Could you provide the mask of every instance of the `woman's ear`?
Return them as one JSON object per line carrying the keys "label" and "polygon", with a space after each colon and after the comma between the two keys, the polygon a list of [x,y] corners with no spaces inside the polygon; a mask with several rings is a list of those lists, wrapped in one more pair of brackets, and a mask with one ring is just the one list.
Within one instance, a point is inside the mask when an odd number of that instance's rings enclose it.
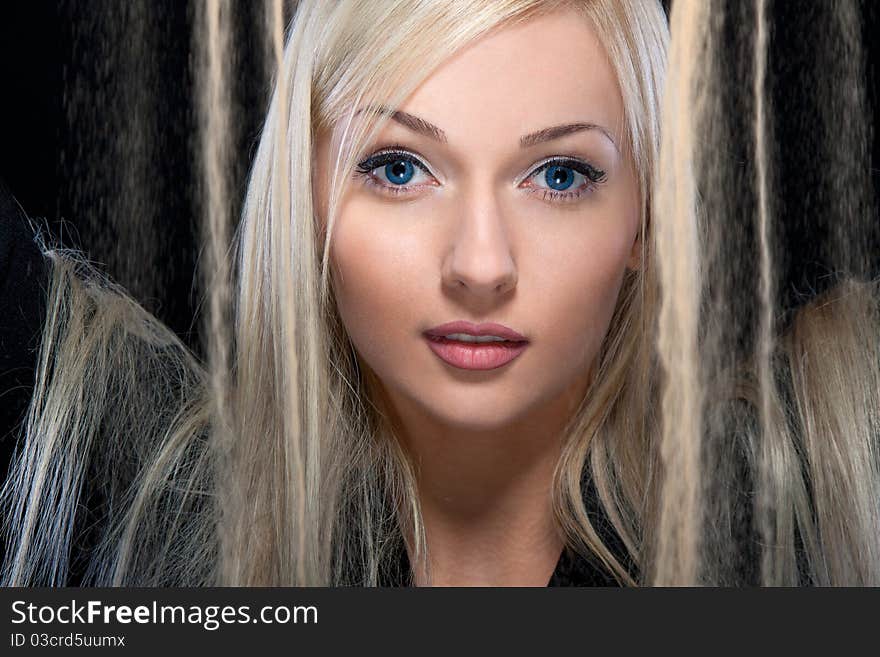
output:
{"label": "woman's ear", "polygon": [[325,223],[327,215],[328,192],[329,193],[327,180],[329,176],[328,172],[329,164],[329,137],[325,131],[319,131],[313,142],[313,155],[314,165],[312,169],[312,195],[314,211],[320,227],[319,232],[324,233],[326,229]]}
{"label": "woman's ear", "polygon": [[642,258],[642,246],[641,231],[639,231],[635,237],[627,263],[627,268],[633,271],[637,271],[641,268]]}

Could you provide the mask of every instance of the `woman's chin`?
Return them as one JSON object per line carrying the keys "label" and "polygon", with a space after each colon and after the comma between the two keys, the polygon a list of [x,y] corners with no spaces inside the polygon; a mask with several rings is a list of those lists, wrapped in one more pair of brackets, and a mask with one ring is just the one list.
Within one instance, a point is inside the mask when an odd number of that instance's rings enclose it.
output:
{"label": "woman's chin", "polygon": [[450,431],[465,432],[493,432],[512,428],[526,416],[526,411],[522,403],[515,403],[509,398],[501,400],[469,393],[466,400],[454,399],[439,400],[434,398],[426,409],[438,424],[448,427]]}

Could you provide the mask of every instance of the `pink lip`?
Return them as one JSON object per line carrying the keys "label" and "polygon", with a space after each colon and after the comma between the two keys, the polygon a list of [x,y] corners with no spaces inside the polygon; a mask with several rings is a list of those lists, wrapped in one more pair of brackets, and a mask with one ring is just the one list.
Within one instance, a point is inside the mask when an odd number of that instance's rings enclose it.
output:
{"label": "pink lip", "polygon": [[[425,337],[431,350],[444,362],[458,368],[472,370],[491,370],[505,365],[521,354],[529,344],[528,340],[518,333],[502,325],[491,323],[477,325],[464,321],[458,321],[441,325],[425,332]],[[442,336],[455,333],[462,333],[476,336],[491,335],[504,338],[506,342],[470,344],[448,339]]]}
{"label": "pink lip", "polygon": [[425,332],[427,335],[439,337],[456,333],[462,333],[477,336],[493,335],[514,342],[519,342],[528,341],[525,337],[513,330],[503,325],[492,323],[474,324],[467,321],[454,321],[434,327]]}

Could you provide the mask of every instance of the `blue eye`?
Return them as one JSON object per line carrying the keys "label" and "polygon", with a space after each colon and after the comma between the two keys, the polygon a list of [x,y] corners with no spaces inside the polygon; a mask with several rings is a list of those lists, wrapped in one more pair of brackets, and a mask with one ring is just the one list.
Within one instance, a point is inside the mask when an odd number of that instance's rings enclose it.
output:
{"label": "blue eye", "polygon": [[546,200],[560,201],[565,200],[573,200],[592,190],[606,179],[605,172],[598,169],[581,160],[569,158],[556,158],[545,162],[536,168],[525,180],[533,192],[541,192]]}
{"label": "blue eye", "polygon": [[[392,146],[389,150],[381,151],[360,162],[356,168],[357,176],[363,178],[364,184],[371,186],[381,193],[391,195],[418,195],[427,187],[440,185],[420,157],[397,146]],[[578,158],[558,156],[542,162],[521,183],[533,193],[539,193],[544,200],[558,202],[573,201],[592,191],[607,178],[604,172]]]}
{"label": "blue eye", "polygon": [[550,188],[560,191],[567,189],[573,184],[575,177],[575,171],[568,167],[554,165],[546,168],[544,178]]}
{"label": "blue eye", "polygon": [[379,152],[356,165],[358,174],[365,177],[366,181],[377,186],[390,193],[397,193],[407,191],[421,184],[431,183],[433,177],[427,167],[415,156],[403,151]]}
{"label": "blue eye", "polygon": [[411,162],[406,160],[398,160],[389,164],[384,167],[386,177],[391,182],[398,185],[405,184],[411,180],[415,172],[415,168]]}

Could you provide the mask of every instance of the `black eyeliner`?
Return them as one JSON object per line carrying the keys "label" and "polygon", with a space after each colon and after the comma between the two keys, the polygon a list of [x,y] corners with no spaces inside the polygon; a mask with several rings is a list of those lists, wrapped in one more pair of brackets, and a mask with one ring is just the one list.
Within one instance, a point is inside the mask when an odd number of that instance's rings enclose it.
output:
{"label": "black eyeliner", "polygon": [[357,165],[357,169],[360,173],[367,174],[379,167],[384,166],[402,160],[408,161],[426,173],[433,175],[419,157],[412,153],[403,149],[401,145],[393,145],[384,150],[382,150],[364,160]]}
{"label": "black eyeliner", "polygon": [[531,177],[552,166],[559,166],[572,169],[583,175],[594,184],[600,184],[606,180],[606,172],[590,165],[582,160],[564,157],[559,157],[548,160],[540,165],[527,176]]}

